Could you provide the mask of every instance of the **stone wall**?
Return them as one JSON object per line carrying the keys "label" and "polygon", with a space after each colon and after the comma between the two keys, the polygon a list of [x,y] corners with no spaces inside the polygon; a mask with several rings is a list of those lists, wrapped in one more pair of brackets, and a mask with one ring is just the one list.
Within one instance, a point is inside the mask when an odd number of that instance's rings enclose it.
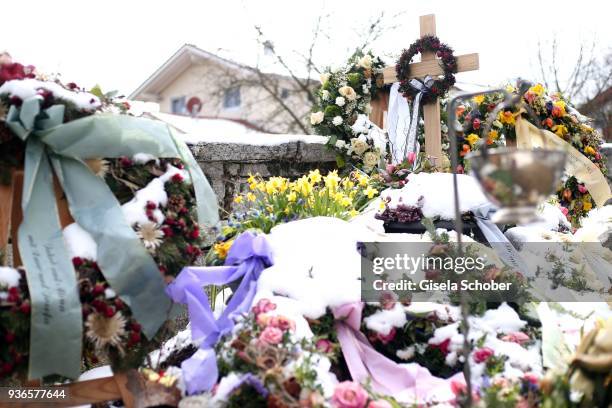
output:
{"label": "stone wall", "polygon": [[201,142],[191,146],[194,156],[202,168],[217,196],[220,206],[230,212],[234,194],[248,189],[246,181],[250,174],[257,173],[263,177],[280,176],[294,179],[317,167],[323,172],[335,167],[335,154],[324,146],[316,135],[310,142],[309,137],[305,136],[298,140],[285,143],[270,145],[256,145],[236,143]]}

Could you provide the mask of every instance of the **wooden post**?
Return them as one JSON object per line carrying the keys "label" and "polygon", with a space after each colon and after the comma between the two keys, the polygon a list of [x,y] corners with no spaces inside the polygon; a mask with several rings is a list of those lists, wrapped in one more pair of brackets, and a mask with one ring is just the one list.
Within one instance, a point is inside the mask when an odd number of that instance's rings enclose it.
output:
{"label": "wooden post", "polygon": [[22,262],[18,246],[18,229],[23,219],[23,213],[21,204],[22,202],[22,194],[24,177],[24,173],[22,169],[14,171],[12,179],[13,191],[13,200],[11,212],[11,239],[12,243],[13,265],[16,266],[22,266]]}
{"label": "wooden post", "polygon": [[[434,102],[423,105],[424,124],[425,134],[425,149],[428,156],[430,156],[436,165],[440,165],[442,156],[441,139],[440,106],[438,97]],[[435,15],[431,14],[420,17],[420,36],[432,35],[436,35]],[[432,52],[423,52],[421,58],[422,62],[436,60],[436,55]]]}
{"label": "wooden post", "polygon": [[13,198],[13,181],[11,176],[8,185],[0,184],[0,257],[0,265],[7,265],[8,261],[7,251],[8,253],[8,242],[10,234],[12,210]]}

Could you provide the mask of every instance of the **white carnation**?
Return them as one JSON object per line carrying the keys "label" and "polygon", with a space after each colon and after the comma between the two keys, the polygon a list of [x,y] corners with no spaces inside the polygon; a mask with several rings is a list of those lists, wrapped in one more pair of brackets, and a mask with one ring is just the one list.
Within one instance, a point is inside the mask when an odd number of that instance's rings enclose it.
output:
{"label": "white carnation", "polygon": [[345,149],[347,145],[347,143],[343,140],[337,140],[335,144],[335,147],[339,149]]}
{"label": "white carnation", "polygon": [[330,96],[330,92],[327,90],[322,90],[321,92],[321,96],[323,100],[328,100]]}
{"label": "white carnation", "polygon": [[344,97],[340,97],[342,96],[338,97],[337,97],[335,101],[336,105],[340,106],[340,107],[344,106],[346,102]]}
{"label": "white carnation", "polygon": [[413,346],[408,346],[408,347],[396,351],[396,356],[401,359],[404,360],[409,360],[413,358],[415,354],[415,347]]}
{"label": "white carnation", "polygon": [[342,124],[343,122],[343,120],[341,116],[335,116],[332,120],[333,125],[338,126]]}

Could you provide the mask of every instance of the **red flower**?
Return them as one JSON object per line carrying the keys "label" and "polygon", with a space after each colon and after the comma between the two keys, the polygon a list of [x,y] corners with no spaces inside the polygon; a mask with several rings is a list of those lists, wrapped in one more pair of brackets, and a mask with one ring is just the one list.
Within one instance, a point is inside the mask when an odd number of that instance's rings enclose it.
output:
{"label": "red flower", "polygon": [[14,303],[18,302],[20,293],[18,288],[16,287],[11,287],[10,289],[9,287],[7,301],[10,303]]}
{"label": "red flower", "polygon": [[0,67],[0,84],[7,81],[14,80],[22,80],[26,78],[34,78],[34,66],[29,66],[25,67],[19,63],[11,63],[9,64],[2,64]]}
{"label": "red flower", "polygon": [[93,287],[92,291],[92,295],[95,296],[101,295],[104,291],[105,289],[103,284],[102,283],[98,283]]}
{"label": "red flower", "polygon": [[195,239],[199,238],[200,234],[199,228],[196,226],[192,232],[190,233],[190,237],[191,239]]}
{"label": "red flower", "polygon": [[329,353],[333,351],[333,343],[326,339],[319,339],[316,343],[316,348],[323,353]]}
{"label": "red flower", "polygon": [[181,174],[177,173],[172,176],[171,181],[175,183],[179,183],[183,182],[183,176]]}
{"label": "red flower", "polygon": [[74,257],[72,260],[73,266],[76,268],[78,268],[83,265],[84,262],[82,258],[78,257]]}
{"label": "red flower", "polygon": [[151,201],[147,201],[146,205],[146,209],[151,210],[155,210],[157,208],[157,204]]}
{"label": "red flower", "polygon": [[105,316],[109,318],[113,317],[115,314],[115,309],[111,306],[106,307],[106,308],[104,312]]}
{"label": "red flower", "polygon": [[388,334],[384,335],[380,333],[377,334],[377,339],[379,340],[385,345],[392,341],[395,338],[396,334],[396,330],[393,326],[389,332]]}
{"label": "red flower", "polygon": [[21,312],[26,315],[30,313],[31,309],[31,307],[30,303],[26,301],[21,304],[19,308],[20,312]]}
{"label": "red flower", "polygon": [[140,342],[141,340],[141,336],[140,332],[131,332],[129,341],[130,341],[131,344],[136,344]]}
{"label": "red flower", "polygon": [[479,118],[475,118],[472,123],[474,129],[478,130],[479,128],[480,130],[481,122]]}
{"label": "red flower", "polygon": [[127,157],[124,156],[119,159],[119,162],[122,167],[129,167],[133,165],[133,163],[131,159]]}
{"label": "red flower", "polygon": [[546,126],[550,128],[553,126],[553,122],[552,118],[547,118],[541,123]]}
{"label": "red flower", "polygon": [[486,347],[484,347],[475,351],[473,357],[475,362],[478,363],[482,363],[486,361],[492,356],[494,355],[494,351],[490,348]]}
{"label": "red flower", "polygon": [[451,339],[449,338],[438,344],[431,344],[430,347],[434,349],[438,349],[445,355],[447,355],[449,352],[449,348]]}
{"label": "red flower", "polygon": [[164,234],[166,237],[170,237],[174,236],[174,233],[171,227],[167,226],[163,226],[161,229],[161,230]]}
{"label": "red flower", "polygon": [[71,82],[67,84],[67,87],[72,90],[78,89],[78,85],[76,83],[72,82]]}

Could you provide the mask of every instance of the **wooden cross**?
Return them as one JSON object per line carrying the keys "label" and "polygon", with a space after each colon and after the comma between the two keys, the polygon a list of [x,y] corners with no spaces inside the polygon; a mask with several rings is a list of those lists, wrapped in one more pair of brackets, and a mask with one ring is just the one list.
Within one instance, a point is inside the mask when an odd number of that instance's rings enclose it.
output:
{"label": "wooden cross", "polygon": [[[442,157],[441,138],[440,109],[438,98],[435,102],[423,105],[424,124],[425,132],[425,148],[427,155],[431,157],[435,160]],[[423,78],[428,75],[433,77],[444,74],[434,53],[430,52],[423,52],[421,56],[421,62],[410,64],[410,78]],[[456,56],[457,64],[457,72],[463,72],[479,69],[479,57],[477,53],[463,55]],[[420,16],[420,36],[432,35],[436,36],[435,15],[431,14],[430,15]],[[382,102],[374,103],[372,107],[373,109],[372,119],[377,125],[382,126],[383,124],[384,111],[386,110],[385,99],[388,101],[388,95],[387,98],[383,98]],[[395,66],[385,68],[383,72],[385,84],[397,82]]]}

